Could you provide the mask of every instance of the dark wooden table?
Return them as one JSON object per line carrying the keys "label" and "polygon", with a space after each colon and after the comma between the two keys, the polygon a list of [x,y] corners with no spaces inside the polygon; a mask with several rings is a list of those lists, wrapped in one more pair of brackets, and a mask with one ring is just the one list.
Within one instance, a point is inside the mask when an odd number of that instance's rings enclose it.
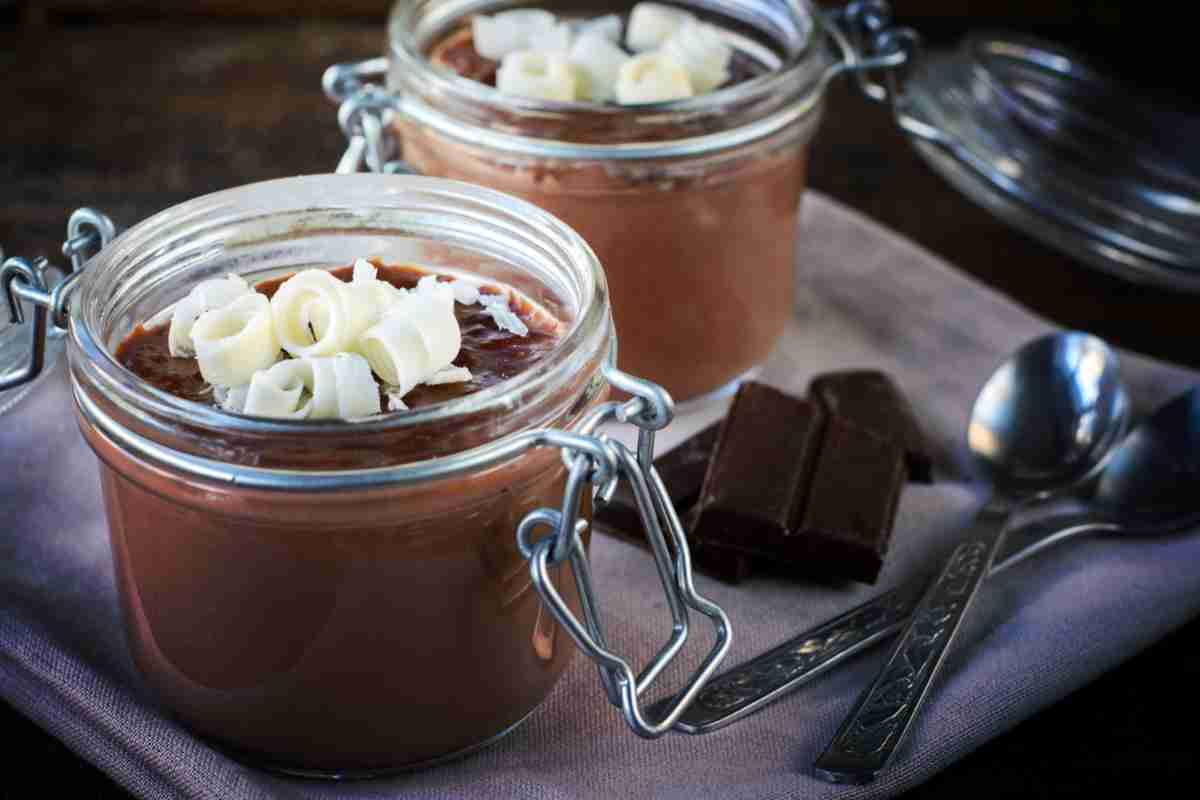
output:
{"label": "dark wooden table", "polygon": [[[90,24],[88,20],[37,27],[6,25],[0,3],[0,242],[9,254],[55,256],[71,209],[94,205],[125,225],[198,194],[262,179],[331,170],[344,147],[330,108],[318,89],[324,65],[381,53],[382,23],[310,22]],[[886,114],[843,86],[831,92],[827,116],[812,157],[812,185],[907,235],[964,270],[1066,326],[1088,329],[1121,346],[1200,365],[1194,322],[1197,298],[1171,295],[1106,278],[1008,228],[966,201],[927,169],[891,125]],[[1194,773],[1195,739],[1176,735],[1177,721],[1200,716],[1195,686],[1200,679],[1200,625],[1197,620],[1091,685],[997,738],[912,794],[922,797],[956,797],[985,790],[1036,797],[1079,795],[1099,790],[1171,791]],[[40,780],[39,795],[125,796],[109,779],[12,709],[0,702],[0,733],[6,742],[4,762]],[[0,796],[26,796],[6,777],[0,780]],[[959,31],[939,29],[933,39],[947,42]],[[1074,28],[1060,33],[1087,40],[1087,33]],[[1123,34],[1107,29],[1103,34],[1116,42]]]}

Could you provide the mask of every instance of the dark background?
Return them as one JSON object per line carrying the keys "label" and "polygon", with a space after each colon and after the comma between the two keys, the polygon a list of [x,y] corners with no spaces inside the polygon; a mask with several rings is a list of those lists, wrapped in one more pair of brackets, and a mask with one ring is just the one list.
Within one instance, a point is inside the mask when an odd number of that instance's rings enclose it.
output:
{"label": "dark background", "polygon": [[[325,65],[381,54],[387,2],[364,0],[199,0],[158,4],[146,0],[0,0],[0,243],[8,254],[56,256],[72,208],[94,204],[125,226],[186,198],[245,182],[332,169],[344,144],[318,82]],[[830,92],[828,112],[812,154],[811,185],[903,233],[959,267],[1063,325],[1094,331],[1117,345],[1200,366],[1195,320],[1199,300],[1109,279],[1003,225],[956,194],[917,158],[883,112],[840,85]],[[913,793],[924,798],[959,798],[967,793],[1062,797],[1121,791],[1195,794],[1183,783],[1194,776],[1198,745],[1178,722],[1200,716],[1200,621],[1190,624],[1084,689],[1004,734]],[[1196,112],[1196,33],[1181,15],[1184,3],[1044,0],[899,0],[896,17],[920,30],[929,47],[949,47],[968,30],[1007,28],[1070,44],[1122,80],[1138,95]],[[37,775],[40,796],[122,797],[122,792],[100,773],[6,705],[0,702],[0,734],[5,740],[0,797],[27,797],[13,774]]]}

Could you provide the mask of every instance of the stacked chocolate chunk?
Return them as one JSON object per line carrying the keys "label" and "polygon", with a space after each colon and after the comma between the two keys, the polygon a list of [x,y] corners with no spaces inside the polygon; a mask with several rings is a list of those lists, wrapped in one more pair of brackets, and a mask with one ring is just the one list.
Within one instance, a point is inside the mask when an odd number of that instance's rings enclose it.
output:
{"label": "stacked chocolate chunk", "polygon": [[[887,375],[874,371],[851,371],[823,374],[810,385],[811,399],[793,397],[761,383],[743,384],[724,421],[703,431],[656,461],[656,466],[688,531],[689,545],[698,569],[734,583],[748,576],[756,563],[829,579],[877,580],[890,539],[899,497],[906,479],[927,482],[932,479],[931,457],[907,401]],[[636,539],[642,527],[629,495],[620,493],[595,515],[600,525]]]}

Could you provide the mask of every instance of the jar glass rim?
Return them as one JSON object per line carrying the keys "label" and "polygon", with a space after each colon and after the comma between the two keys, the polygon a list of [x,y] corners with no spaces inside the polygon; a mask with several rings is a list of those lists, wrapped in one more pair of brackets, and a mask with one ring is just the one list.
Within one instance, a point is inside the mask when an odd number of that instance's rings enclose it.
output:
{"label": "jar glass rim", "polygon": [[635,115],[657,120],[668,117],[689,118],[720,113],[724,108],[786,96],[819,96],[823,89],[824,63],[820,60],[825,22],[809,0],[738,0],[734,2],[711,0],[674,0],[674,4],[728,16],[756,28],[763,35],[779,34],[790,41],[778,43],[787,50],[779,68],[727,87],[689,98],[660,103],[631,106],[575,101],[548,101],[504,95],[491,86],[435,67],[424,55],[430,38],[446,33],[466,15],[529,4],[504,0],[396,0],[388,20],[388,36],[393,74],[418,79],[428,87],[428,96],[454,98],[473,107],[522,112],[532,116],[583,113],[599,117],[620,118]]}
{"label": "jar glass rim", "polygon": [[[563,222],[533,205],[500,192],[460,182],[428,177],[374,174],[324,175],[286,178],[244,185],[196,198],[166,209],[125,231],[87,263],[80,288],[71,297],[71,339],[78,356],[71,363],[120,408],[146,413],[159,420],[241,435],[318,437],[374,434],[399,431],[484,413],[512,411],[512,398],[548,391],[568,378],[572,356],[604,344],[612,335],[604,273],[596,257],[581,236]],[[465,396],[403,413],[391,413],[361,421],[302,421],[266,419],[237,414],[185,400],[149,384],[120,363],[105,331],[98,296],[112,291],[123,265],[143,252],[168,253],[175,242],[194,242],[207,226],[218,229],[225,224],[268,212],[269,198],[298,210],[313,210],[304,199],[319,195],[326,211],[373,202],[390,209],[413,197],[466,207],[469,215],[493,214],[536,233],[557,258],[569,261],[579,279],[575,313],[564,336],[543,360],[515,376]],[[451,459],[457,453],[435,455]],[[262,470],[286,474],[292,470]]]}

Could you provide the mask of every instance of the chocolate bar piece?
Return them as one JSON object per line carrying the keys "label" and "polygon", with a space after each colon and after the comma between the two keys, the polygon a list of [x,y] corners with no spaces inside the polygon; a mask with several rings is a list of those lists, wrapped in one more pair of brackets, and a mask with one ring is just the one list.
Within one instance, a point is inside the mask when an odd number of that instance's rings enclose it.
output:
{"label": "chocolate bar piece", "polygon": [[813,380],[809,392],[828,414],[842,417],[882,437],[895,439],[903,449],[909,478],[915,482],[931,483],[933,460],[929,443],[917,423],[910,404],[890,377],[881,372],[873,370],[849,370],[822,374]]}
{"label": "chocolate bar piece", "polygon": [[764,384],[750,382],[741,386],[726,417],[706,475],[691,531],[693,539],[707,546],[773,558],[775,548],[793,528],[805,502],[819,451],[824,415],[814,403],[790,396]]}
{"label": "chocolate bar piece", "polygon": [[890,538],[900,492],[904,484],[904,454],[899,444],[859,427],[844,418],[828,416],[814,403],[790,396],[762,384],[743,384],[721,429],[694,518],[691,537],[708,552],[725,551],[741,553],[759,562],[825,578],[848,578],[873,583],[878,576]]}
{"label": "chocolate bar piece", "polygon": [[890,539],[901,490],[905,483],[905,454],[896,441],[876,435],[839,417],[829,417],[807,500],[795,532],[783,548],[791,558],[808,560],[825,572],[869,583],[876,582]]}
{"label": "chocolate bar piece", "polygon": [[[708,466],[711,452],[717,440],[720,427],[718,422],[699,432],[655,460],[655,466],[680,517],[686,528],[688,513],[697,501]],[[631,490],[626,483],[621,482],[610,503],[596,507],[594,518],[596,523],[615,535],[643,546],[647,545],[642,524]],[[694,566],[709,575],[728,582],[737,583],[749,576],[749,560],[741,554],[713,552],[700,546],[689,538],[689,546]]]}

